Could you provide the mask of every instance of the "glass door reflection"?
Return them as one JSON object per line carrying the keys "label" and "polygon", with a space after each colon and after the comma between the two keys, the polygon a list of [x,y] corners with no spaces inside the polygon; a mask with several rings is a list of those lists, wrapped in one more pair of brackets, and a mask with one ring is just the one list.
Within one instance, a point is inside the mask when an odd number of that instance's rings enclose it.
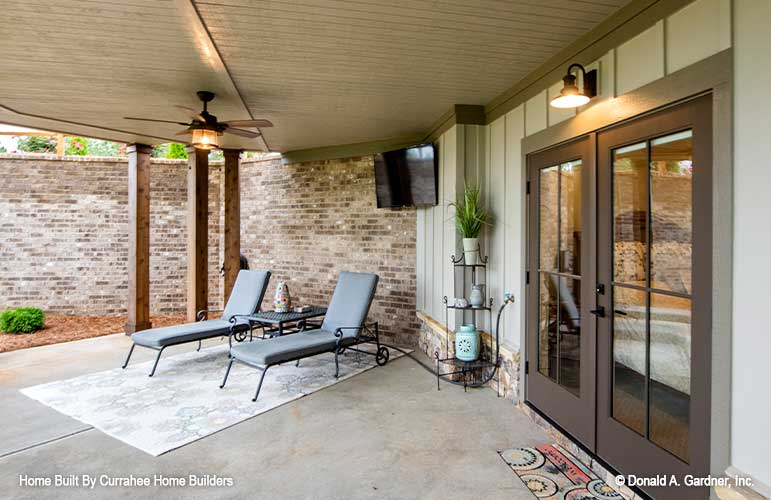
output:
{"label": "glass door reflection", "polygon": [[612,417],[685,462],[689,462],[689,436],[691,377],[691,344],[693,192],[692,131],[679,132],[613,150],[612,169],[613,223],[612,292],[613,296],[612,339],[613,362]]}
{"label": "glass door reflection", "polygon": [[576,395],[580,395],[581,339],[581,269],[582,217],[582,178],[583,172],[581,159],[543,168],[539,172],[539,294],[538,371]]}

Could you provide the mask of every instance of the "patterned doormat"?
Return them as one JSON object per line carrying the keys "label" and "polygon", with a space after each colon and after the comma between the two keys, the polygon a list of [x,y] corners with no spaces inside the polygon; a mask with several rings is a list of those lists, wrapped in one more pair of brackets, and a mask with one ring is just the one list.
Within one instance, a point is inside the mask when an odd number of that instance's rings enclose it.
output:
{"label": "patterned doormat", "polygon": [[560,446],[555,444],[539,446],[534,448],[518,448],[510,449],[499,452],[502,459],[510,466],[536,498],[548,500],[624,500],[624,498],[572,455]]}

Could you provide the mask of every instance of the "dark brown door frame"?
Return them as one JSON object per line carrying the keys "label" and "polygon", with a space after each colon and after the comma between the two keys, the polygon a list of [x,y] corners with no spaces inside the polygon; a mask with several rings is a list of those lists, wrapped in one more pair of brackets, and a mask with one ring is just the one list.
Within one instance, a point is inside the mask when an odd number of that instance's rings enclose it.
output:
{"label": "dark brown door frame", "polygon": [[[671,108],[598,133],[598,210],[601,215],[598,219],[598,278],[608,292],[598,297],[598,305],[604,306],[610,314],[598,322],[598,361],[597,454],[616,469],[641,476],[654,476],[663,472],[676,475],[682,484],[684,475],[705,476],[710,472],[710,403],[712,311],[712,96],[706,95]],[[690,466],[650,442],[641,445],[645,439],[612,417],[612,364],[613,358],[611,330],[613,320],[612,265],[612,149],[686,129],[693,129],[693,156],[695,168],[693,179],[692,303],[691,384],[689,440]],[[643,489],[658,499],[707,499],[705,490],[694,488],[665,489],[657,488]]]}
{"label": "dark brown door frame", "polygon": [[[595,449],[596,370],[596,321],[590,311],[595,309],[595,292],[594,288],[596,268],[596,239],[594,231],[595,211],[595,137],[593,134],[527,157],[529,190],[528,205],[528,255],[529,283],[527,289],[527,352],[526,397],[535,407],[564,428],[584,446],[591,450]],[[575,395],[539,372],[538,362],[539,294],[541,276],[539,270],[539,217],[540,169],[575,160],[580,158],[582,163],[581,193],[582,197],[581,290],[580,319],[581,323],[580,358],[580,396]]]}

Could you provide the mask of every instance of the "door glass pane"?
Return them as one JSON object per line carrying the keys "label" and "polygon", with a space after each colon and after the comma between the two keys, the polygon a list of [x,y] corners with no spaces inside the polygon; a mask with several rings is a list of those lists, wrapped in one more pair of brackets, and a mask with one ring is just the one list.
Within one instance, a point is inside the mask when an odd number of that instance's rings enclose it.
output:
{"label": "door glass pane", "polygon": [[651,159],[650,170],[651,182],[651,287],[666,290],[671,290],[683,293],[691,293],[692,208],[692,179],[693,175],[692,154],[692,132],[688,130],[651,141]]}
{"label": "door glass pane", "polygon": [[556,276],[549,273],[539,273],[540,279],[539,298],[539,355],[538,368],[540,373],[552,379],[557,382],[557,338],[558,320]]}
{"label": "door glass pane", "polygon": [[690,400],[691,328],[691,299],[655,293],[651,293],[650,316],[650,440],[684,460],[688,462],[688,441]]}
{"label": "door glass pane", "polygon": [[559,165],[541,169],[539,181],[540,191],[539,195],[540,253],[540,269],[557,271],[558,241],[558,219],[559,197]]}
{"label": "door glass pane", "polygon": [[646,435],[646,411],[645,382],[647,369],[646,340],[646,292],[634,289],[615,286],[613,290],[614,309],[613,314],[613,335],[612,342],[614,366],[613,371],[613,391],[612,414],[614,418],[642,435]]}
{"label": "door glass pane", "polygon": [[614,234],[613,279],[617,282],[646,286],[646,259],[648,178],[646,142],[617,149],[613,152],[613,230]]}
{"label": "door glass pane", "polygon": [[580,395],[580,377],[581,317],[580,313],[581,301],[581,280],[562,277],[558,279],[560,285],[558,294],[560,305],[559,324],[559,344],[560,372],[559,383],[576,395]]}
{"label": "door glass pane", "polygon": [[580,275],[581,238],[582,232],[582,186],[581,182],[582,168],[581,160],[560,164],[560,193],[561,197],[560,204],[560,272]]}

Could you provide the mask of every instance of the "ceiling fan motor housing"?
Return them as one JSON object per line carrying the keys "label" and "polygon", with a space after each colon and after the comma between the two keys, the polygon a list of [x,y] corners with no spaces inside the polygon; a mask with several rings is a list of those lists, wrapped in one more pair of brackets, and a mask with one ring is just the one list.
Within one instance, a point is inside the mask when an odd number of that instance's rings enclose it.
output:
{"label": "ceiling fan motor housing", "polygon": [[208,91],[197,91],[197,95],[202,102],[207,103],[213,100],[215,96],[214,92]]}

